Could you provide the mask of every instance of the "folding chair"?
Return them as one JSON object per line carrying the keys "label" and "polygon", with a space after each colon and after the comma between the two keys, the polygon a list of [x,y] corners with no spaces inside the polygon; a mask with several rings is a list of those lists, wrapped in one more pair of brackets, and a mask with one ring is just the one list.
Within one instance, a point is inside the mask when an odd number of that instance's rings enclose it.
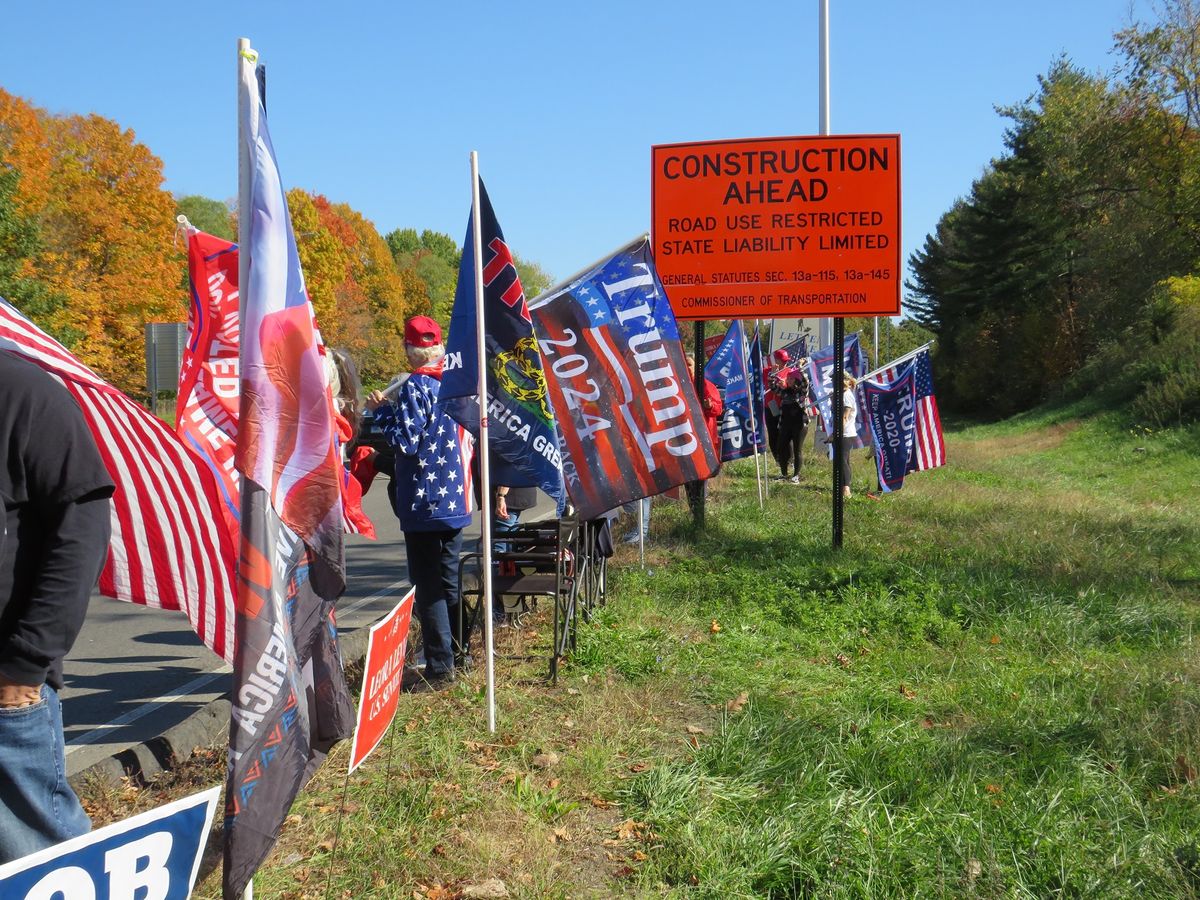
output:
{"label": "folding chair", "polygon": [[[581,530],[574,517],[566,517],[558,521],[523,523],[500,539],[509,549],[492,554],[497,565],[492,577],[493,595],[502,599],[515,596],[521,604],[535,604],[539,598],[549,598],[553,603],[553,638],[550,661],[550,675],[553,682],[557,682],[559,659],[576,646],[576,618],[580,582],[577,565],[580,553],[579,540]],[[468,645],[483,615],[490,615],[490,599],[483,596],[482,551],[478,551],[462,556],[459,573],[460,595],[459,611],[464,620],[462,632],[464,647]],[[464,576],[472,561],[479,576],[469,582]]]}

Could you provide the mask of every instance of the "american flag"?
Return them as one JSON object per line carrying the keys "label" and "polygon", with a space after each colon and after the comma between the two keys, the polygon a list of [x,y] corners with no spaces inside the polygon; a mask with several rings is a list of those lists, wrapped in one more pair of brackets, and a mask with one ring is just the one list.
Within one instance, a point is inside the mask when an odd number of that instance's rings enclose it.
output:
{"label": "american flag", "polygon": [[914,360],[915,372],[915,430],[914,453],[910,458],[908,471],[919,471],[943,466],[946,462],[945,444],[934,390],[929,351],[923,349]]}
{"label": "american flag", "polygon": [[34,363],[61,382],[79,405],[116,487],[112,502],[110,551],[98,585],[102,595],[144,606],[184,611],[203,643],[228,662],[233,662],[234,544],[226,524],[220,492],[210,469],[195,457],[163,422],[108,384],[4,300],[0,299],[0,346]]}
{"label": "american flag", "polygon": [[915,377],[914,451],[909,460],[907,472],[920,471],[946,465],[945,445],[933,383],[929,350],[921,350],[912,362],[905,365],[893,365],[883,370],[872,380],[884,384],[894,383],[910,365],[914,367]]}

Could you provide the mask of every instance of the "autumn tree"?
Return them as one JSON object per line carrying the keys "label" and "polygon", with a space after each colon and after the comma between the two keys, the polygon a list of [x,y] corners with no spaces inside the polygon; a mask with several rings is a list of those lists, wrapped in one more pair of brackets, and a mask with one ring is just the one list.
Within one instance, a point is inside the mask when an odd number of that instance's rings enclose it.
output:
{"label": "autumn tree", "polygon": [[172,247],[174,201],[163,188],[162,163],[128,130],[101,116],[92,115],[42,118],[51,153],[49,196],[40,216],[42,247],[34,266],[35,274],[63,303],[51,312],[51,329],[88,365],[128,393],[142,393],[144,383],[144,324],[153,321],[181,321],[187,312],[178,286],[183,254]]}
{"label": "autumn tree", "polygon": [[223,202],[197,195],[189,195],[178,199],[176,203],[176,214],[185,215],[193,226],[202,231],[235,243],[237,237],[230,206]]}

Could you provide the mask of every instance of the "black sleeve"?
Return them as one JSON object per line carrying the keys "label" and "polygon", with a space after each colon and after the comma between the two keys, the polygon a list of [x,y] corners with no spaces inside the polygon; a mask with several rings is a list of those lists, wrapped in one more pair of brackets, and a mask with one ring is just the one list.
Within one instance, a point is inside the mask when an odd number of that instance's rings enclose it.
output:
{"label": "black sleeve", "polygon": [[83,624],[91,591],[98,579],[107,556],[110,530],[109,490],[100,490],[70,503],[42,508],[43,525],[47,538],[41,547],[37,578],[23,612],[0,646],[0,676],[21,684],[40,684],[45,680],[50,666],[69,652]]}

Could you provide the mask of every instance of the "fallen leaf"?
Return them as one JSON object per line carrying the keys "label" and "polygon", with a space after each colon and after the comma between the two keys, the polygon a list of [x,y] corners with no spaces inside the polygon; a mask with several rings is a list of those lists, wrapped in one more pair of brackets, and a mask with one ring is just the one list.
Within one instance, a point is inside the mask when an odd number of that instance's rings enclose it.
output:
{"label": "fallen leaf", "polygon": [[999,635],[994,634],[989,637],[989,644],[994,645],[998,645],[1001,641]]}
{"label": "fallen leaf", "polygon": [[548,788],[555,789],[561,785],[561,779],[557,778],[553,778],[548,781]]}
{"label": "fallen leaf", "polygon": [[333,840],[326,840],[321,842],[317,846],[318,851],[331,852],[333,848]]}
{"label": "fallen leaf", "polygon": [[577,696],[581,694],[581,691],[575,688],[568,687],[566,691],[567,694],[573,696]]}
{"label": "fallen leaf", "polygon": [[635,874],[635,870],[629,865],[624,865],[616,870],[613,877],[622,878],[628,877]]}
{"label": "fallen leaf", "polygon": [[737,697],[726,702],[726,710],[731,713],[739,713],[748,701],[749,697],[747,692],[742,692]]}
{"label": "fallen leaf", "polygon": [[641,762],[630,765],[628,768],[630,772],[639,773],[644,772],[650,768],[650,764],[645,762]]}
{"label": "fallen leaf", "polygon": [[835,658],[841,667],[848,670],[852,664],[851,660],[844,654],[838,653]]}
{"label": "fallen leaf", "polygon": [[432,848],[431,853],[432,855],[440,857],[444,857],[447,855],[447,851],[444,845],[438,844]]}
{"label": "fallen leaf", "polygon": [[986,792],[993,795],[1001,793],[1004,789],[1000,786],[995,784],[988,783],[985,787]]}
{"label": "fallen leaf", "polygon": [[607,800],[601,797],[594,795],[589,795],[586,797],[592,806],[599,809],[608,809],[615,805],[612,801]]}
{"label": "fallen leaf", "polygon": [[639,850],[635,850],[632,854],[632,858],[636,861],[644,861],[648,859],[647,854]]}
{"label": "fallen leaf", "polygon": [[713,619],[709,629],[710,633],[715,634],[719,633],[721,631],[721,627],[716,619]]}
{"label": "fallen leaf", "polygon": [[702,728],[698,726],[692,725],[687,725],[686,728],[687,733],[694,735],[706,734],[706,731]]}
{"label": "fallen leaf", "polygon": [[934,723],[930,716],[926,716],[920,723],[922,727],[926,729],[930,729],[934,727]]}
{"label": "fallen leaf", "polygon": [[916,696],[916,692],[908,687],[902,682],[899,687],[899,692],[905,699],[914,699]]}
{"label": "fallen leaf", "polygon": [[619,825],[616,832],[619,840],[630,840],[640,837],[647,827],[645,824],[632,819],[627,819]]}
{"label": "fallen leaf", "polygon": [[572,837],[566,828],[560,828],[555,829],[552,835],[552,843],[558,841],[566,843],[571,841]]}

